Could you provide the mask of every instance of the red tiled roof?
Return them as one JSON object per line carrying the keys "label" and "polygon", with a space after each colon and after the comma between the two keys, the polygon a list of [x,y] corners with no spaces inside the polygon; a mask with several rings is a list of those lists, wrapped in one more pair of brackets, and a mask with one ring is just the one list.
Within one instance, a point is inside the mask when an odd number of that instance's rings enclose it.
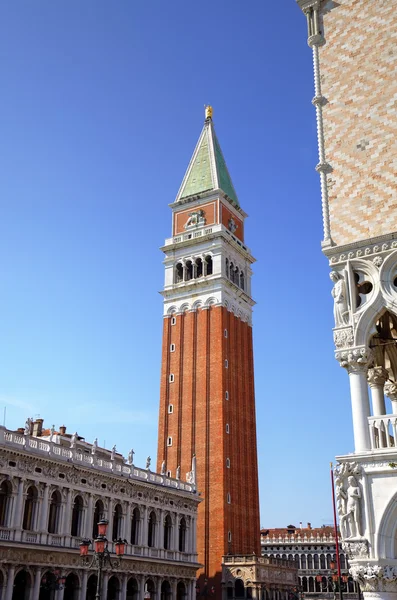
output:
{"label": "red tiled roof", "polygon": [[262,528],[260,532],[262,536],[267,530],[268,532],[265,537],[275,537],[284,536],[289,534],[300,535],[325,535],[334,534],[334,529],[331,525],[318,528],[300,528],[298,527],[294,529],[285,527],[283,528],[274,528],[272,529]]}

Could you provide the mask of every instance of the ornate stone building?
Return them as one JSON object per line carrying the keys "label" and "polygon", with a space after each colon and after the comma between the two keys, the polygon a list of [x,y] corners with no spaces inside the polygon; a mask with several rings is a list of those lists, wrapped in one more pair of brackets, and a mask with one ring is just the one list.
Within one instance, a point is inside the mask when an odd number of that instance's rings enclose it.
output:
{"label": "ornate stone building", "polygon": [[224,557],[222,573],[222,600],[299,600],[297,569],[293,561],[286,559],[270,557],[261,557],[254,555],[236,555]]}
{"label": "ornate stone building", "polygon": [[126,553],[119,568],[104,571],[102,600],[171,600],[194,600],[195,594],[196,573],[198,566],[196,548],[196,523],[199,500],[193,477],[190,483],[151,471],[149,458],[145,470],[134,466],[132,450],[127,461],[114,448],[110,451],[98,447],[97,442],[90,444],[76,434],[70,435],[63,426],[58,431],[42,429],[42,419],[28,421],[25,428],[14,432],[0,426],[0,600],[94,600],[96,586],[96,571],[82,566],[79,554],[79,545],[82,538],[96,538],[99,518],[109,519],[108,534],[110,553],[114,552],[114,540],[121,538],[127,540]]}
{"label": "ornate stone building", "polygon": [[[296,566],[300,591],[308,598],[334,598],[334,584],[333,577],[335,573],[332,563],[336,561],[336,544],[333,527],[325,526],[318,528],[312,528],[309,522],[306,527],[296,527],[292,525],[285,528],[261,529],[261,542],[262,556],[293,561]],[[340,542],[339,549],[342,573],[346,580],[342,582],[343,596],[349,598],[357,598],[358,592],[356,584],[348,573],[349,565],[348,559]]]}
{"label": "ornate stone building", "polygon": [[397,65],[397,0],[297,0],[307,19],[309,44],[313,55],[315,94],[312,102],[315,108],[318,134],[319,162],[316,168],[320,175],[324,233],[322,246],[329,263],[333,285],[335,356],[349,377],[355,452],[338,458],[335,476],[337,502],[343,546],[349,557],[351,574],[360,584],[366,597],[388,599],[397,598],[397,397]]}

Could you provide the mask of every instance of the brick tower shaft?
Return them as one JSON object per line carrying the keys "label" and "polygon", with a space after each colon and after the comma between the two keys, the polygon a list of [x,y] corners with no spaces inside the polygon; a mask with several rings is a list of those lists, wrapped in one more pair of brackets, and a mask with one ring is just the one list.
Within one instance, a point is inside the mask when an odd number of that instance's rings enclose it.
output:
{"label": "brick tower shaft", "polygon": [[246,215],[240,206],[213,128],[212,118],[208,117],[176,200],[171,206],[173,210],[173,235],[164,246],[166,271],[164,292],[164,314],[157,469],[165,468],[173,477],[191,477],[192,460],[195,456],[195,475],[196,487],[203,500],[199,508],[197,539],[198,559],[203,565],[203,575],[213,581],[216,589],[220,583],[222,556],[226,554],[260,554],[258,481],[253,356],[251,315],[253,303],[251,296],[251,265],[254,260],[244,241],[244,220]]}

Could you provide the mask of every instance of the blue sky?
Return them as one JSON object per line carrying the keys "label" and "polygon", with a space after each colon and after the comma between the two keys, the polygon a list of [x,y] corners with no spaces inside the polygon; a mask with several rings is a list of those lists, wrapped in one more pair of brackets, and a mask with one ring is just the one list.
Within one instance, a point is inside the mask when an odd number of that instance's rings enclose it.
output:
{"label": "blue sky", "polygon": [[162,316],[160,291],[163,285],[162,242],[172,233],[169,203],[173,201],[202,127],[204,103],[213,104],[215,127],[242,207],[247,211],[246,240],[258,262],[254,266],[253,292],[256,302],[254,320],[257,416],[262,525],[271,527],[310,521],[316,526],[332,520],[328,461],[353,449],[348,378],[333,358],[331,285],[327,262],[320,249],[322,233],[317,158],[311,55],[306,43],[306,21],[293,0],[275,2],[223,0],[210,2],[105,0],[16,0],[1,5],[0,185],[0,409],[7,407],[7,427],[22,427],[27,417],[40,414],[48,426],[64,424],[90,441],[96,437],[126,454],[134,446],[138,465],[156,455]]}

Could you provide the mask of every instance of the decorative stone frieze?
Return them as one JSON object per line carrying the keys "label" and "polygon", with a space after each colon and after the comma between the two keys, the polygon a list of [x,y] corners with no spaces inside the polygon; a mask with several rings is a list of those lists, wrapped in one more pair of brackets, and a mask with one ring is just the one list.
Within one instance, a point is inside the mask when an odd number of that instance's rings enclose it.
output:
{"label": "decorative stone frieze", "polygon": [[359,541],[343,541],[342,546],[343,550],[347,553],[350,559],[365,558],[369,557],[368,544],[367,540],[363,540]]}
{"label": "decorative stone frieze", "polygon": [[354,340],[353,329],[351,326],[345,328],[335,329],[333,334],[335,347],[338,349],[342,349],[353,346]]}

